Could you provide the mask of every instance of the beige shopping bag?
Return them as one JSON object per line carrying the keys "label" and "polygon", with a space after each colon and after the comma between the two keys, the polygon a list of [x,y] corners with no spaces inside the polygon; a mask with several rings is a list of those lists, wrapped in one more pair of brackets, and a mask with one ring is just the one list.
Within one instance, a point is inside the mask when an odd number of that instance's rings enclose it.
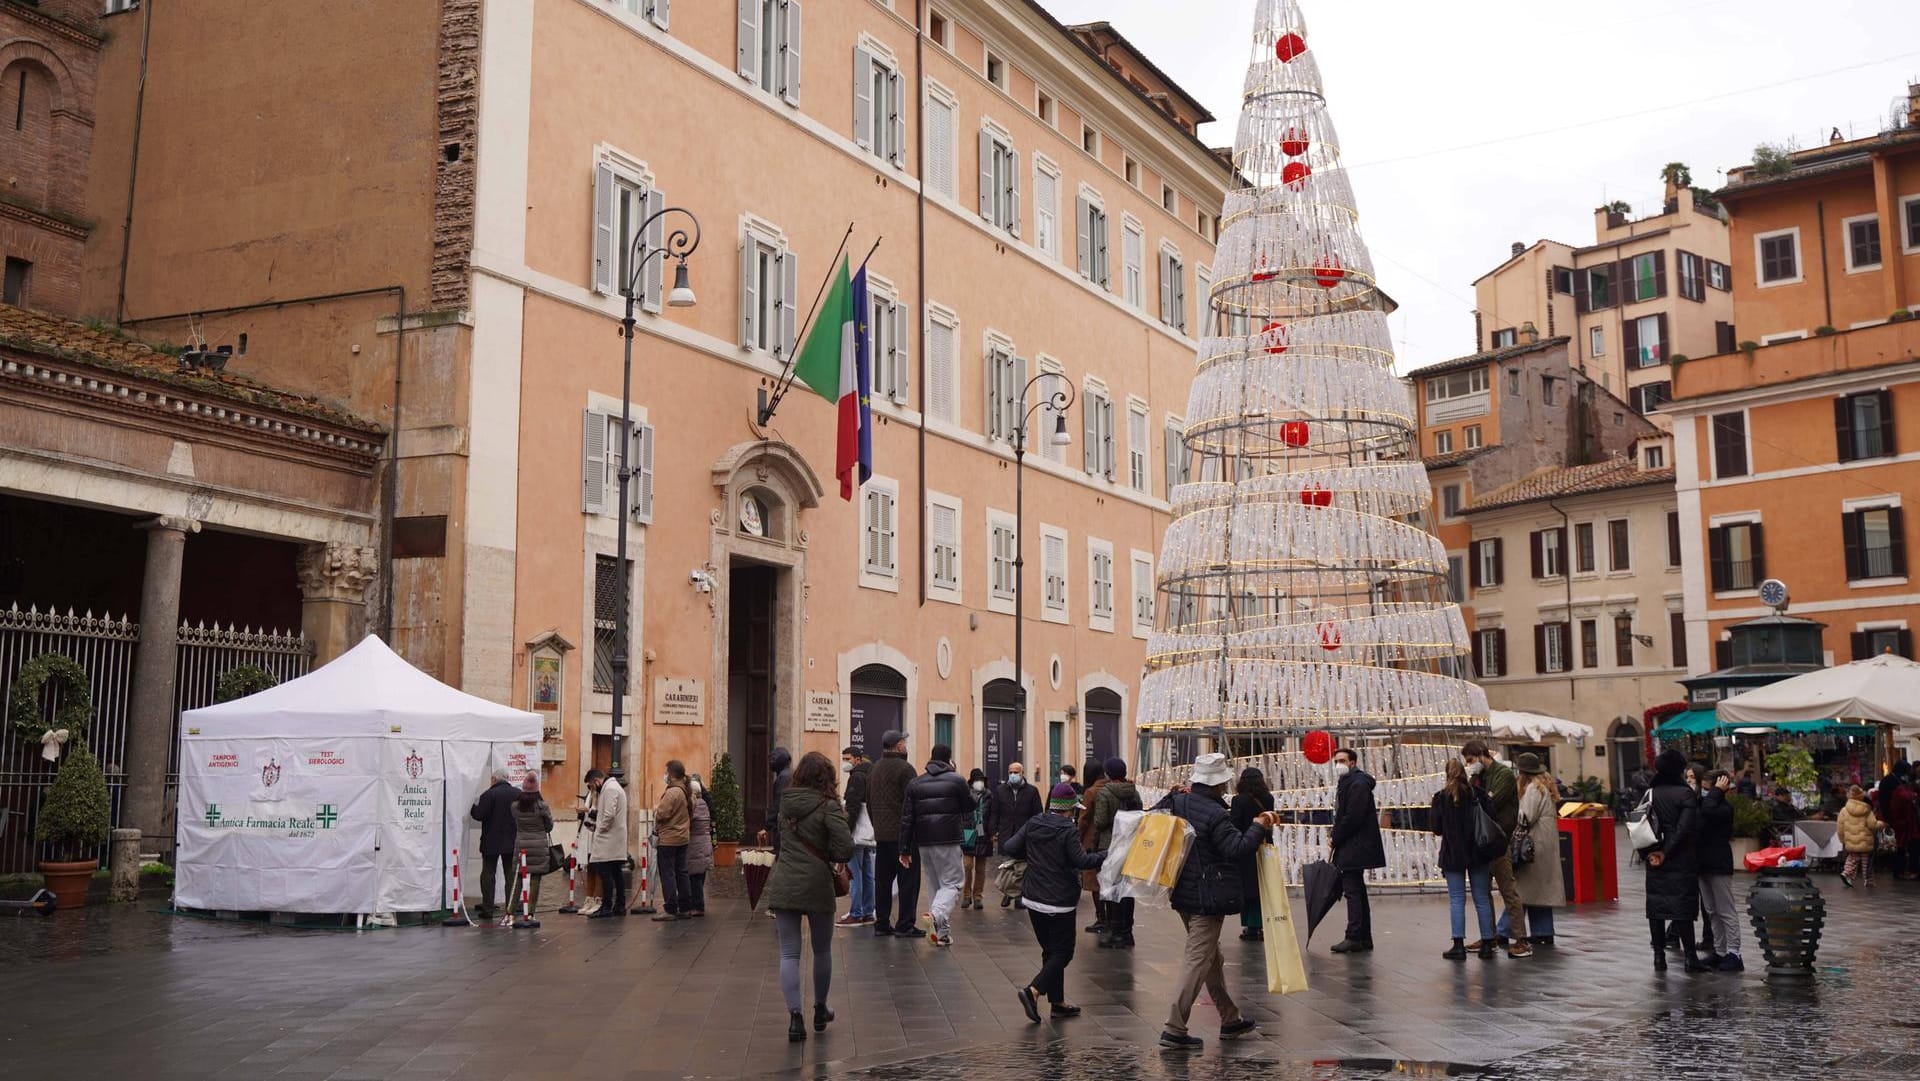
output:
{"label": "beige shopping bag", "polygon": [[1141,817],[1121,871],[1123,877],[1170,891],[1178,880],[1192,835],[1192,828],[1185,820],[1174,815],[1150,811]]}
{"label": "beige shopping bag", "polygon": [[1295,929],[1292,908],[1286,887],[1283,860],[1273,844],[1263,844],[1257,851],[1257,870],[1264,937],[1268,992],[1285,994],[1307,990],[1307,979]]}

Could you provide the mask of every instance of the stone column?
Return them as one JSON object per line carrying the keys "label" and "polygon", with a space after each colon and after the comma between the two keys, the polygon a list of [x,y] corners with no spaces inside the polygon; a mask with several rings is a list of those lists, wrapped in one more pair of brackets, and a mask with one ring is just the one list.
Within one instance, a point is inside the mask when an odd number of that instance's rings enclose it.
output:
{"label": "stone column", "polygon": [[298,558],[297,573],[303,600],[302,631],[315,648],[314,665],[328,663],[358,643],[366,632],[366,590],[377,574],[378,562],[374,548],[338,543],[308,545]]}
{"label": "stone column", "polygon": [[167,853],[173,846],[166,829],[166,773],[173,730],[182,559],[186,534],[199,531],[199,522],[189,518],[162,516],[141,524],[148,535],[139,619],[140,635],[135,657],[124,761],[126,781],[121,825],[141,830],[143,853]]}

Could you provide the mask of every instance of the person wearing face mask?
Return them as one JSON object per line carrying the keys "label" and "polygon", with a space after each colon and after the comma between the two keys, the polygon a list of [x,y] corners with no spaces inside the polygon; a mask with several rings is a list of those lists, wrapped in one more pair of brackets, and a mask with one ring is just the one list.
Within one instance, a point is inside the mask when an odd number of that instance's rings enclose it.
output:
{"label": "person wearing face mask", "polygon": [[690,789],[684,765],[678,759],[667,763],[662,793],[654,808],[654,825],[664,910],[653,917],[653,922],[667,922],[691,918],[693,894],[689,879],[688,858],[692,819]]}
{"label": "person wearing face mask", "polygon": [[1733,809],[1727,797],[1732,785],[1731,775],[1726,770],[1714,770],[1706,774],[1699,804],[1699,839],[1697,847],[1697,864],[1700,894],[1709,933],[1702,936],[1707,955],[1701,962],[1722,971],[1735,972],[1745,970],[1739,951],[1738,917],[1731,884],[1734,867],[1732,851]]}
{"label": "person wearing face mask", "polygon": [[1062,763],[1059,768],[1057,783],[1063,783],[1068,785],[1074,790],[1076,802],[1085,790],[1079,782],[1075,767],[1069,763]]}
{"label": "person wearing face mask", "polygon": [[968,778],[968,788],[973,804],[969,819],[970,835],[963,837],[964,880],[959,908],[983,909],[982,895],[990,876],[989,862],[994,850],[990,828],[991,804],[986,776],[983,770],[974,767]]}
{"label": "person wearing face mask", "polygon": [[[1462,748],[1462,757],[1467,775],[1487,798],[1489,813],[1506,838],[1512,837],[1519,815],[1519,796],[1515,771],[1496,760],[1485,741],[1469,740]],[[1507,948],[1510,958],[1519,959],[1531,956],[1523,901],[1509,856],[1504,852],[1491,862],[1490,870],[1496,887],[1501,896],[1503,911],[1500,924],[1511,927],[1507,934],[1497,934],[1494,945]]]}
{"label": "person wearing face mask", "polygon": [[1365,875],[1368,870],[1386,867],[1383,840],[1374,798],[1375,780],[1359,768],[1355,750],[1342,747],[1333,754],[1335,776],[1335,815],[1330,834],[1330,858],[1339,873],[1347,911],[1347,926],[1343,940],[1331,948],[1336,953],[1368,952],[1374,948]]}
{"label": "person wearing face mask", "polygon": [[[1040,794],[1033,785],[1028,784],[1022,764],[1016,762],[1009,765],[1007,780],[994,789],[989,810],[992,838],[995,845],[1001,846],[1028,821],[1042,812]],[[1001,907],[1011,907],[1012,897],[1002,896]]]}
{"label": "person wearing face mask", "polygon": [[875,832],[868,805],[869,784],[873,766],[859,747],[849,746],[843,750],[840,765],[845,787],[844,807],[854,840],[854,857],[850,862],[849,912],[835,923],[840,927],[852,927],[874,923]]}
{"label": "person wearing face mask", "polygon": [[687,868],[691,899],[687,915],[696,918],[704,918],[705,879],[712,866],[713,836],[711,799],[699,774],[690,776],[690,842],[687,855]]}

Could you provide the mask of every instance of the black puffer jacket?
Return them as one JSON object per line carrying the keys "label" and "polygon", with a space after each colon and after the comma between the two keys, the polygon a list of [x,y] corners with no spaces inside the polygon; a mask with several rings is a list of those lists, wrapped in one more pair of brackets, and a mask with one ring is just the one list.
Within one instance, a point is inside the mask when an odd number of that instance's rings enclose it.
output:
{"label": "black puffer jacket", "polygon": [[962,843],[964,829],[971,823],[973,800],[965,780],[946,762],[930,761],[924,774],[915,778],[907,785],[902,804],[899,836],[902,844],[918,847]]}
{"label": "black puffer jacket", "polygon": [[1355,767],[1339,779],[1336,788],[1335,816],[1331,831],[1331,843],[1334,849],[1333,862],[1340,870],[1365,870],[1385,867],[1387,863],[1373,792],[1375,785],[1374,778]]}
{"label": "black puffer jacket", "polygon": [[1084,851],[1075,822],[1062,815],[1050,812],[1031,818],[1017,833],[1001,842],[1001,854],[1015,860],[1025,860],[1027,865],[1021,888],[1023,898],[1041,904],[1072,908],[1078,905],[1082,887],[1081,871],[1098,870],[1105,853]]}
{"label": "black puffer jacket", "polygon": [[1661,843],[1648,850],[1663,852],[1663,863],[1658,867],[1647,864],[1645,915],[1650,919],[1694,920],[1699,909],[1698,866],[1700,832],[1699,797],[1689,786],[1675,778],[1660,776],[1651,791],[1651,813]]}
{"label": "black puffer jacket", "polygon": [[1242,894],[1237,864],[1257,849],[1265,830],[1254,824],[1241,831],[1233,826],[1226,803],[1217,795],[1173,792],[1153,808],[1168,811],[1191,822],[1195,835],[1170,900],[1175,911],[1191,915],[1234,915],[1242,910]]}
{"label": "black puffer jacket", "polygon": [[1733,809],[1725,794],[1715,789],[1710,789],[1700,798],[1697,868],[1698,874],[1732,874],[1734,870],[1732,850]]}

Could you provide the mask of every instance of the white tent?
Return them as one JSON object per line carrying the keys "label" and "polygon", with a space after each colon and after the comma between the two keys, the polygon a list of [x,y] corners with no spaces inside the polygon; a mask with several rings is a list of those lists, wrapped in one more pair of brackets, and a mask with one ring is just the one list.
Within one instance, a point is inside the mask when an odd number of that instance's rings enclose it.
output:
{"label": "white tent", "polygon": [[1920,663],[1887,653],[1882,655],[1814,671],[1741,693],[1718,704],[1717,713],[1723,724],[1766,724],[1831,718],[1879,722],[1893,726],[1897,744],[1920,738]]}
{"label": "white tent", "polygon": [[344,655],[308,675],[248,697],[182,715],[176,903],[183,907],[219,910],[348,913],[423,912],[446,906],[451,848],[461,849],[464,891],[478,885],[479,853],[471,843],[468,810],[495,768],[506,769],[515,781],[539,766],[539,716],[469,695],[435,681],[370,636]]}
{"label": "white tent", "polygon": [[1521,711],[1489,710],[1489,724],[1496,739],[1515,742],[1545,743],[1556,738],[1580,746],[1594,734],[1588,726],[1552,717]]}

